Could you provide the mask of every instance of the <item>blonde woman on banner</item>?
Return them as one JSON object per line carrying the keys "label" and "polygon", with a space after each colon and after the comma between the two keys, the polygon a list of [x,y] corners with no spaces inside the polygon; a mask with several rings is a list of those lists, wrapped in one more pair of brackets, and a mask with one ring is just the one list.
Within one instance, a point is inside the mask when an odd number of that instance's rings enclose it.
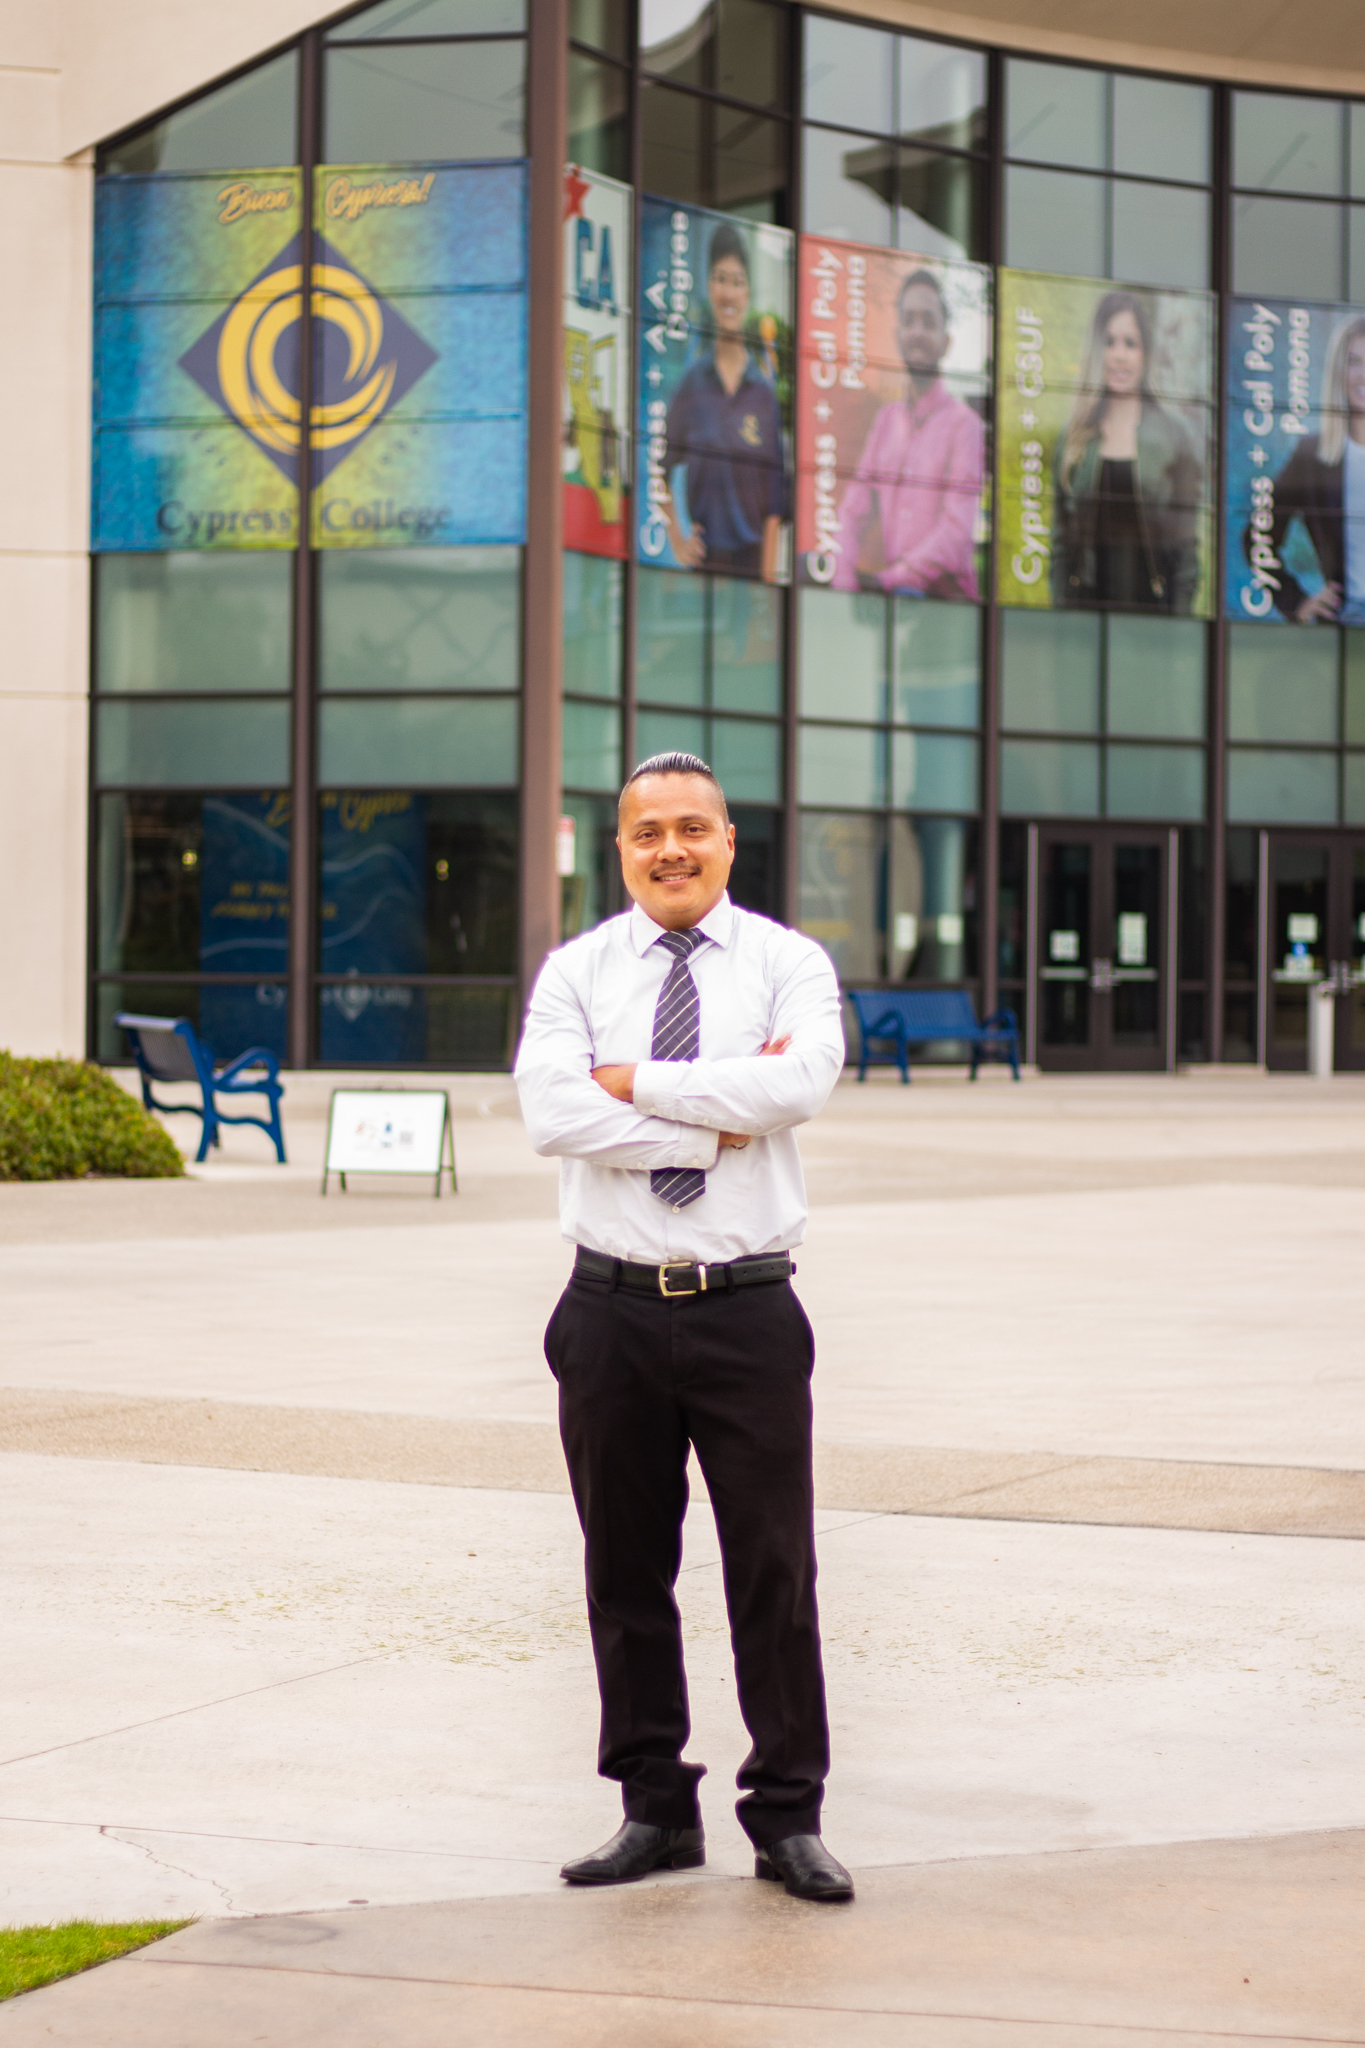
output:
{"label": "blonde woman on banner", "polygon": [[1102,605],[1190,613],[1198,580],[1197,511],[1202,499],[1203,465],[1189,432],[1152,392],[1153,333],[1151,313],[1144,295],[1117,289],[1102,296],[1093,316],[1083,377],[1056,457],[1052,579],[1053,605]]}
{"label": "blonde woman on banner", "polygon": [[[1275,606],[1287,619],[1299,623],[1365,623],[1365,316],[1355,314],[1342,321],[1331,337],[1324,367],[1320,432],[1300,441],[1274,481],[1274,513],[1268,541],[1280,563]],[[1303,523],[1324,580],[1321,587],[1310,594],[1284,564],[1284,542],[1295,517]],[[1242,541],[1248,557],[1253,535],[1249,525]]]}

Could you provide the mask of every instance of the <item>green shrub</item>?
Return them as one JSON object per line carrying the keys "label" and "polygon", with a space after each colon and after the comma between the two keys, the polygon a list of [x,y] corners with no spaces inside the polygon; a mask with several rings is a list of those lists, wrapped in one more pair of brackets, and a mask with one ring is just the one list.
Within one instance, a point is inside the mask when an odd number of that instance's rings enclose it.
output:
{"label": "green shrub", "polygon": [[164,1128],[107,1073],[92,1064],[62,1059],[21,1059],[0,1051],[0,1181],[33,1181],[80,1178],[89,1175],[141,1178],[181,1176],[185,1170],[180,1153]]}

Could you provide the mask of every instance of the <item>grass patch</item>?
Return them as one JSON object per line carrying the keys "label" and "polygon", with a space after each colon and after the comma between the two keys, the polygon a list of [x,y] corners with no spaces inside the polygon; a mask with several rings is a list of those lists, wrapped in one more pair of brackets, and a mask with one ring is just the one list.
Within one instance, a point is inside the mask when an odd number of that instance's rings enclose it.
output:
{"label": "grass patch", "polygon": [[64,1059],[21,1059],[0,1050],[0,1181],[44,1181],[82,1178],[91,1175],[134,1178],[177,1177],[185,1173],[181,1154],[164,1128],[105,1071],[89,1063]]}
{"label": "grass patch", "polygon": [[185,1920],[149,1921],[105,1925],[83,1919],[55,1925],[0,1929],[0,2001],[85,1970],[156,1941],[190,1923]]}

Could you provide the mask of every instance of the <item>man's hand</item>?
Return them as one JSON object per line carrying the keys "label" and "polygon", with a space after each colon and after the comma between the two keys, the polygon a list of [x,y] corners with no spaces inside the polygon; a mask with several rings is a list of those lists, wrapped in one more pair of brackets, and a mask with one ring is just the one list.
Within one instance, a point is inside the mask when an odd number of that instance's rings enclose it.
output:
{"label": "man's hand", "polygon": [[[636,1064],[610,1064],[593,1068],[592,1079],[614,1099],[628,1104],[632,1104]],[[791,1034],[785,1034],[764,1044],[756,1057],[779,1056],[787,1050],[791,1042]],[[750,1142],[750,1135],[741,1133],[719,1132],[718,1139],[720,1149],[744,1149]]]}

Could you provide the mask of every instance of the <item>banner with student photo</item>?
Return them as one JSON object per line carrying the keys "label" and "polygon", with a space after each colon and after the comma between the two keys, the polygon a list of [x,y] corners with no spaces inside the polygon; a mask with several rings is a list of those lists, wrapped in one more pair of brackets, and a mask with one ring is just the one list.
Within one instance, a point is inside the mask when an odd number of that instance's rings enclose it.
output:
{"label": "banner with student photo", "polygon": [[799,241],[796,547],[800,580],[837,589],[895,592],[960,601],[979,601],[983,584],[987,481],[985,420],[990,376],[990,272],[984,267],[805,234]]}
{"label": "banner with student photo", "polygon": [[774,582],[787,580],[790,526],[791,298],[793,236],[785,230],[704,209],[646,197],[641,200],[638,428],[643,474],[636,525],[637,559],[650,565],[715,572]]}
{"label": "banner with student photo", "polygon": [[564,547],[582,552],[624,559],[628,548],[630,465],[630,288],[632,190],[614,179],[570,165],[565,173],[562,440]]}
{"label": "banner with student photo", "polygon": [[997,597],[1002,604],[1037,608],[1096,606],[1208,617],[1213,603],[1212,435],[1214,301],[1212,295],[1002,270],[998,282],[996,342],[998,494],[994,518]]}
{"label": "banner with student photo", "polygon": [[1225,535],[1225,611],[1231,619],[1291,623],[1365,623],[1365,307],[1241,299],[1230,303],[1227,324]]}

